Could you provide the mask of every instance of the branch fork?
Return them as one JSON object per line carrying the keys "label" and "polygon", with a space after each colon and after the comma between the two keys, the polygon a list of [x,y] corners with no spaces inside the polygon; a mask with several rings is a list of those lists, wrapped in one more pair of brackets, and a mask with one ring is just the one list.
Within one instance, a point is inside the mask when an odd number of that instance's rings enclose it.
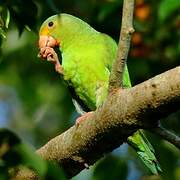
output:
{"label": "branch fork", "polygon": [[123,88],[123,75],[124,69],[127,59],[130,46],[131,38],[132,35],[135,30],[134,30],[133,26],[133,22],[134,4],[134,0],[124,0],[123,5],[123,9],[122,22],[119,40],[117,57],[116,60],[113,65],[110,77],[109,86],[109,92],[113,90],[115,88]]}

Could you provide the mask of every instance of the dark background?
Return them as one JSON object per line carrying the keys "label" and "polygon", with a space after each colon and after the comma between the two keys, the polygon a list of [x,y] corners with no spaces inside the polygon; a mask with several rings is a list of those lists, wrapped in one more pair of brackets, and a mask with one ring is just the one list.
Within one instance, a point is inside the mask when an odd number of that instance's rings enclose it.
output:
{"label": "dark background", "polygon": [[[40,147],[53,137],[61,133],[73,125],[77,115],[71,101],[71,97],[63,81],[55,71],[53,65],[47,62],[42,61],[37,57],[38,51],[38,30],[42,22],[47,18],[52,15],[62,12],[68,13],[76,16],[87,22],[97,30],[108,34],[118,42],[120,23],[121,25],[122,0],[56,0],[52,1],[48,0],[29,0],[25,1],[21,0],[15,0],[13,1],[0,1],[0,11],[1,15],[0,22],[0,30],[4,31],[6,39],[1,36],[0,63],[0,127],[7,127],[20,136],[23,140],[36,148]],[[137,0],[134,16],[134,26],[136,31],[133,35],[131,49],[129,54],[128,65],[133,86],[154,76],[179,65],[180,55],[180,0],[167,0],[153,1]],[[114,180],[119,179],[160,179],[156,177],[147,176],[148,172],[132,150],[127,145],[123,145],[108,155],[89,170],[82,171],[74,180],[89,179],[101,180],[106,179],[110,179]],[[162,140],[148,133],[149,138],[154,146],[159,161],[163,170],[162,179],[180,180],[180,154],[179,150],[167,142]],[[163,126],[180,136],[180,125],[179,121],[180,117],[180,112],[170,115],[167,119],[162,121]],[[7,7],[10,12],[10,24],[7,29],[3,23],[3,12]]]}

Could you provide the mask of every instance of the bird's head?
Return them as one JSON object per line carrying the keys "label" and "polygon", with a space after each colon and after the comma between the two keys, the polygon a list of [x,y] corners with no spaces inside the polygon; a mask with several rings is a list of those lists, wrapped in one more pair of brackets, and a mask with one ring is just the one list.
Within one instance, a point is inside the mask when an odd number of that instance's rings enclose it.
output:
{"label": "bird's head", "polygon": [[66,47],[72,46],[72,43],[75,47],[76,45],[81,43],[78,42],[82,42],[81,44],[84,44],[84,42],[89,40],[89,37],[91,37],[95,30],[92,28],[86,23],[80,19],[74,16],[68,14],[63,13],[49,17],[47,20],[45,20],[40,29],[39,34],[40,38],[39,39],[39,47],[40,49],[44,47],[51,47],[53,48],[59,46],[62,52]]}
{"label": "bird's head", "polygon": [[39,32],[39,47],[40,49],[44,47],[50,47],[54,48],[55,47],[59,47],[60,45],[60,41],[58,35],[59,33],[57,32],[59,28],[58,29],[59,23],[59,15],[55,15],[51,17],[46,20],[42,25]]}

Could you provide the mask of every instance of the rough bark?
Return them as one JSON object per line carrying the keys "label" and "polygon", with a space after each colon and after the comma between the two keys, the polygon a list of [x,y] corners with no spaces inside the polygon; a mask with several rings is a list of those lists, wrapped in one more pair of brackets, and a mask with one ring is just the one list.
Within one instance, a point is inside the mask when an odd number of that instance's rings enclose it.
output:
{"label": "rough bark", "polygon": [[[157,127],[159,119],[165,117],[169,114],[179,109],[180,105],[180,67],[177,67],[140,84],[128,89],[119,89],[111,93],[101,108],[95,111],[93,115],[87,119],[78,126],[73,126],[62,134],[56,137],[51,140],[37,151],[38,154],[45,159],[55,161],[62,167],[69,178],[75,175],[85,168],[86,164],[91,165],[106,154],[119,146],[124,142],[126,142],[127,137],[131,135],[139,128],[147,129]],[[23,179],[35,179],[35,174],[31,174],[27,175],[26,171],[20,171],[17,177],[26,177]]]}

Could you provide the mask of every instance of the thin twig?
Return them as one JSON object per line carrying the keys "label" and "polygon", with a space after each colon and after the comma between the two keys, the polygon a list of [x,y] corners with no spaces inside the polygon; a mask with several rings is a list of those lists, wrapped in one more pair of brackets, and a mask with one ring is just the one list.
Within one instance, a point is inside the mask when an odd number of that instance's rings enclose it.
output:
{"label": "thin twig", "polygon": [[122,87],[123,83],[123,73],[127,58],[130,46],[131,36],[134,31],[133,24],[133,20],[134,4],[134,0],[124,0],[123,5],[122,23],[121,28],[119,41],[118,48],[117,56],[116,60],[113,65],[112,70],[110,77],[109,86],[109,91],[110,91],[117,88]]}
{"label": "thin twig", "polygon": [[148,130],[153,133],[154,133],[162,138],[166,140],[177,147],[178,148],[180,149],[180,137],[177,136],[171,132],[162,127],[159,126],[159,127],[151,129]]}

